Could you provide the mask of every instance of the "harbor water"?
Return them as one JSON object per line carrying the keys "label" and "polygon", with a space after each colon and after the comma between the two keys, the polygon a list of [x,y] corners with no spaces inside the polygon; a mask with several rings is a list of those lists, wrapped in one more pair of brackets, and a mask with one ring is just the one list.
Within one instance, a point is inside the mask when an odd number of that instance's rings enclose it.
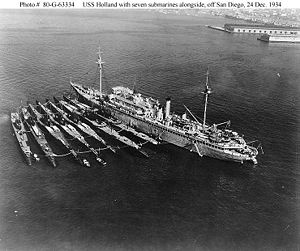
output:
{"label": "harbor water", "polygon": [[[0,244],[0,250],[299,250],[299,152],[300,134],[299,130],[300,102],[300,46],[295,44],[269,44],[257,41],[255,36],[232,34],[209,29],[204,25],[222,26],[232,20],[205,14],[199,16],[167,14],[152,11],[104,10],[53,11],[49,10],[1,10],[0,17]],[[218,123],[230,120],[232,129],[244,135],[247,141],[260,140],[265,154],[258,154],[258,165],[227,162],[204,157],[168,144],[157,146],[146,144],[143,148],[150,157],[146,158],[126,148],[121,149],[117,155],[105,150],[102,155],[107,164],[104,168],[95,164],[87,170],[70,158],[57,158],[58,167],[54,170],[44,157],[32,166],[27,166],[12,131],[9,113],[28,102],[41,101],[70,92],[69,80],[97,88],[99,80],[96,61],[99,43],[104,61],[103,90],[108,93],[113,86],[120,85],[136,89],[143,94],[157,98],[164,104],[166,97],[171,97],[171,111],[181,114],[185,111],[184,104],[197,116],[201,118],[203,113],[203,97],[201,93],[204,87],[206,70],[209,66],[212,93],[208,102],[207,118],[209,123]],[[54,152],[62,155],[66,151],[47,135]],[[33,151],[41,155],[41,149],[31,140]]]}

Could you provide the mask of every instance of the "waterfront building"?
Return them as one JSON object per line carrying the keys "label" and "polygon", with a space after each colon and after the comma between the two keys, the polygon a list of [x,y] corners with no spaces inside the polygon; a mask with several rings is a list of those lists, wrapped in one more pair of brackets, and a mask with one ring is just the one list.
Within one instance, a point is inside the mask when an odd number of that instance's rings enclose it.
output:
{"label": "waterfront building", "polygon": [[298,34],[281,35],[273,35],[263,34],[257,39],[266,42],[273,42],[290,43],[299,43],[300,41],[300,34],[296,35]]}
{"label": "waterfront building", "polygon": [[295,35],[300,34],[300,27],[293,27],[283,26],[269,25],[249,24],[225,24],[224,27],[225,30],[231,33],[243,33],[260,35],[264,34],[273,35]]}

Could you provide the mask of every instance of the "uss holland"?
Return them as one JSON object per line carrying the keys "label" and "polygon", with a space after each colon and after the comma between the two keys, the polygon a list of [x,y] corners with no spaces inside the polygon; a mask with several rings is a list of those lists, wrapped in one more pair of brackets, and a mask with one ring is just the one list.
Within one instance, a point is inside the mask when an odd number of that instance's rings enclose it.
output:
{"label": "uss holland", "polygon": [[98,112],[110,117],[116,119],[126,126],[133,128],[154,138],[186,149],[192,152],[196,152],[200,157],[205,156],[223,160],[239,162],[250,161],[257,165],[258,149],[249,143],[246,143],[245,139],[235,131],[228,129],[230,121],[218,124],[209,125],[206,120],[206,116],[208,100],[211,90],[209,83],[209,71],[207,71],[206,76],[205,88],[203,93],[205,101],[203,115],[203,120],[201,123],[186,106],[186,109],[193,119],[188,118],[187,114],[179,115],[171,111],[171,100],[167,98],[164,108],[158,100],[151,97],[147,97],[133,90],[126,87],[120,86],[113,87],[111,94],[106,94],[102,92],[102,74],[103,62],[101,56],[101,52],[99,47],[97,65],[98,63],[100,77],[99,84],[99,90],[70,81],[71,86],[77,94],[79,100],[97,109]]}

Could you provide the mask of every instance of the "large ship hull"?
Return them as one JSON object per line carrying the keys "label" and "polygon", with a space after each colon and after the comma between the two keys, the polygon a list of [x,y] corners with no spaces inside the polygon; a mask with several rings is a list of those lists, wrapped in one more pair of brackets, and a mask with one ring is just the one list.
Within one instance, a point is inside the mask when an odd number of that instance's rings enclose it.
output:
{"label": "large ship hull", "polygon": [[228,150],[222,150],[214,145],[209,143],[204,140],[202,141],[195,139],[194,135],[183,134],[183,133],[174,131],[170,126],[170,128],[135,115],[130,114],[125,111],[114,107],[105,101],[99,102],[94,99],[93,96],[86,93],[81,92],[81,90],[72,85],[81,100],[89,105],[99,108],[105,113],[119,120],[123,123],[130,126],[135,128],[147,134],[155,137],[161,140],[196,153],[201,156],[206,156],[222,160],[239,162],[242,163],[245,161],[252,161],[251,157],[247,154],[234,153]]}
{"label": "large ship hull", "polygon": [[141,118],[135,118],[137,117],[122,112],[116,109],[105,107],[105,110],[109,111],[113,117],[117,118],[125,124],[129,125],[145,133],[151,134],[151,135],[164,141],[186,149],[192,152],[197,153],[201,155],[219,159],[231,161],[242,162],[251,159],[247,156],[239,155],[234,156],[231,152],[227,154],[222,151],[210,146],[206,145],[199,141],[194,139],[192,136],[184,135],[174,132],[170,129],[166,129],[166,128],[158,124],[156,124],[150,121],[147,121]]}

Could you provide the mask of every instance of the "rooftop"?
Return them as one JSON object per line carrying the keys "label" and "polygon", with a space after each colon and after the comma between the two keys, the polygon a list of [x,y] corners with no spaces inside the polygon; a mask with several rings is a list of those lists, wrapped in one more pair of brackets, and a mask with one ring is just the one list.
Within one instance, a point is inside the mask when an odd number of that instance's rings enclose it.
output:
{"label": "rooftop", "polygon": [[224,27],[227,26],[237,27],[254,28],[263,28],[280,29],[285,29],[300,30],[300,27],[293,27],[285,26],[273,25],[257,24],[225,24]]}

